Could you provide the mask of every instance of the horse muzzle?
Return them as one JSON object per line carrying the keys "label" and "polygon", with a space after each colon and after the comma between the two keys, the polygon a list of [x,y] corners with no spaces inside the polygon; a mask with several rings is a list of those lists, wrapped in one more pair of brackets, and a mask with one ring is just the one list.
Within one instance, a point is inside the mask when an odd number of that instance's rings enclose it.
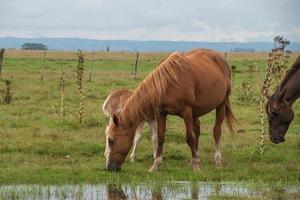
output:
{"label": "horse muzzle", "polygon": [[271,135],[270,134],[270,139],[273,143],[277,144],[281,143],[285,141],[285,138],[282,136],[278,137],[274,137]]}
{"label": "horse muzzle", "polygon": [[121,167],[114,161],[109,161],[107,165],[107,167],[108,171],[115,172],[122,170],[121,169]]}

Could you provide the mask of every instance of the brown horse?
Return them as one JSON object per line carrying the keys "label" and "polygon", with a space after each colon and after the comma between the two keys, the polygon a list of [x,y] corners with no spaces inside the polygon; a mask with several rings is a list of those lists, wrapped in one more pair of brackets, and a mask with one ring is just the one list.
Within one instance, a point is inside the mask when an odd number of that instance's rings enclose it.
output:
{"label": "brown horse", "polygon": [[216,146],[215,159],[215,165],[221,165],[220,141],[221,129],[221,125],[225,117],[232,132],[235,119],[230,107],[229,96],[231,88],[230,71],[228,65],[221,55],[211,50],[203,49],[195,49],[183,54],[177,52],[173,53],[166,59],[159,64],[140,84],[129,99],[125,103],[124,107],[119,116],[113,115],[113,120],[108,129],[108,136],[109,150],[106,162],[107,169],[113,171],[119,171],[133,143],[134,132],[141,121],[155,118],[157,121],[157,131],[158,143],[155,161],[149,171],[157,171],[162,161],[163,146],[165,138],[166,119],[168,114],[180,116],[184,121],[186,128],[186,140],[191,150],[192,156],[192,163],[194,171],[199,171],[198,141],[200,133],[200,122],[198,118],[203,115],[208,113],[216,108],[216,119],[213,131]]}
{"label": "brown horse", "polygon": [[[110,93],[104,102],[102,108],[103,113],[108,117],[112,117],[114,115],[112,114],[119,115],[125,104],[125,103],[129,97],[133,94],[133,92],[126,89],[120,89],[114,91]],[[140,140],[141,136],[141,131],[143,128],[144,122],[141,122],[139,126],[137,128],[135,132],[134,142],[133,144],[132,153],[130,154],[130,158],[132,162],[135,161],[136,156],[135,154],[136,148]],[[150,121],[147,121],[150,127],[151,131],[151,135],[153,146],[153,156],[155,159],[157,144],[157,131],[155,119]],[[107,156],[108,148],[107,132],[108,128],[106,131],[106,146],[105,150],[104,155]]]}
{"label": "brown horse", "polygon": [[285,135],[289,127],[289,126],[293,119],[294,115],[292,108],[292,104],[296,101],[296,99],[300,97],[300,55],[294,63],[290,70],[288,70],[282,81],[273,95],[269,97],[269,101],[267,102],[266,111],[268,115],[269,128],[269,132],[270,140],[275,143],[280,143],[285,141]]}

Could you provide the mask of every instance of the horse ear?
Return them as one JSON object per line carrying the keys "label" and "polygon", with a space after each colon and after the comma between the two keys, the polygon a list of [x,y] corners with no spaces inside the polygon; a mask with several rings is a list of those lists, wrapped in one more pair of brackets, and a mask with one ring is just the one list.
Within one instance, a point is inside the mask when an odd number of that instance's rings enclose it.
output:
{"label": "horse ear", "polygon": [[119,121],[118,117],[114,114],[113,115],[113,121],[117,128],[119,125]]}

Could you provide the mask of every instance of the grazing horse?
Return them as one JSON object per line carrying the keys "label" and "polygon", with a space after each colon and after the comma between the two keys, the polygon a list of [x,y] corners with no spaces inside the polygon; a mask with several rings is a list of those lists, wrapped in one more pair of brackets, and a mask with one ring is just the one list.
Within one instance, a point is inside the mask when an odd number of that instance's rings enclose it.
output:
{"label": "grazing horse", "polygon": [[[110,93],[104,102],[102,108],[103,113],[108,117],[112,117],[113,115],[114,114],[119,115],[119,114],[124,106],[124,105],[127,100],[133,93],[134,92],[124,89],[120,89],[114,91]],[[130,158],[132,162],[135,161],[136,156],[135,153],[138,142],[139,143],[141,136],[141,131],[143,127],[144,123],[145,122],[141,122],[139,126],[137,128],[135,132],[134,141],[132,151]],[[151,131],[151,135],[153,146],[153,156],[155,159],[157,144],[157,139],[156,122],[153,120],[149,120],[151,121],[147,121],[150,127]],[[104,154],[104,156],[107,156],[108,148],[107,132],[108,128],[106,131],[106,146]]]}
{"label": "grazing horse", "polygon": [[294,115],[292,108],[292,104],[296,101],[296,99],[300,97],[300,55],[294,63],[290,70],[288,70],[286,74],[273,95],[267,99],[269,99],[266,106],[266,111],[268,115],[269,128],[269,132],[270,140],[275,143],[280,143],[285,141],[285,135],[289,127],[289,126],[293,119]]}
{"label": "grazing horse", "polygon": [[192,164],[194,171],[200,171],[198,151],[198,141],[200,133],[200,124],[199,117],[216,109],[216,118],[213,133],[216,147],[215,158],[215,166],[221,165],[220,139],[223,119],[224,121],[225,117],[230,130],[233,132],[235,119],[230,107],[229,96],[231,88],[230,71],[228,65],[221,55],[211,50],[205,49],[195,49],[183,54],[177,52],[173,53],[158,65],[140,84],[126,102],[119,116],[113,114],[112,121],[108,128],[108,140],[109,148],[106,163],[107,169],[111,171],[119,171],[133,143],[134,133],[139,124],[144,120],[156,118],[157,124],[157,133],[158,143],[155,160],[149,171],[157,171],[162,161],[163,146],[165,139],[166,119],[168,114],[176,115],[184,119],[186,130],[186,140],[191,150],[192,156]]}

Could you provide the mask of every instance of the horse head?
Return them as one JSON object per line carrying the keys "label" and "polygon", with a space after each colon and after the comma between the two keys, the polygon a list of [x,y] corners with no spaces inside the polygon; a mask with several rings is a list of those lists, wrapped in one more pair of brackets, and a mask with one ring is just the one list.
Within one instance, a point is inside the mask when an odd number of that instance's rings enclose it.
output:
{"label": "horse head", "polygon": [[114,114],[111,119],[107,130],[108,150],[106,157],[106,166],[109,171],[118,171],[121,169],[121,165],[123,164],[128,153],[133,144],[134,128],[130,126],[125,126],[121,119],[116,115]]}
{"label": "horse head", "polygon": [[293,110],[291,109],[291,105],[285,98],[285,96],[286,90],[283,91],[278,93],[277,92],[270,97],[268,97],[268,101],[266,107],[266,111],[268,116],[269,128],[269,134],[271,141],[277,144],[285,141],[285,135],[294,116]]}

